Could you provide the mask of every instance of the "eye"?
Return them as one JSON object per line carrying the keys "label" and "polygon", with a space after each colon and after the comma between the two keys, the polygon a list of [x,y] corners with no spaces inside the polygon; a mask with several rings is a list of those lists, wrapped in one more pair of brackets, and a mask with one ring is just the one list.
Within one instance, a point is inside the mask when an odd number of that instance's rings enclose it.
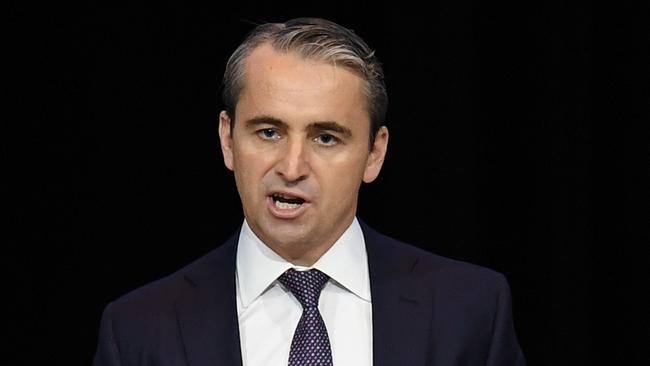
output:
{"label": "eye", "polygon": [[338,139],[334,136],[329,134],[320,134],[322,135],[318,135],[315,139],[315,141],[323,145],[328,146],[332,146],[337,144],[338,143]]}
{"label": "eye", "polygon": [[279,139],[280,137],[276,130],[271,128],[268,128],[257,131],[258,136],[259,136],[263,139],[268,140],[272,140]]}

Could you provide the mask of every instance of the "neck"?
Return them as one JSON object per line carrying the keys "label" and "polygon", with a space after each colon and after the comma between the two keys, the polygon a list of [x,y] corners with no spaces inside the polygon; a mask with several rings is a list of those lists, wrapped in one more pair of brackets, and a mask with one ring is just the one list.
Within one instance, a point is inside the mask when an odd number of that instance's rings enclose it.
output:
{"label": "neck", "polygon": [[315,263],[332,247],[334,243],[332,243],[326,246],[321,246],[312,248],[308,248],[305,250],[301,250],[302,248],[277,248],[269,247],[273,250],[284,259],[291,263],[295,265],[306,267],[310,267]]}
{"label": "neck", "polygon": [[[355,218],[353,214],[349,220],[344,221],[335,228],[327,230],[330,234],[311,235],[312,241],[305,237],[301,238],[294,238],[294,240],[276,241],[271,238],[267,238],[255,232],[255,229],[251,226],[252,230],[265,245],[281,257],[292,264],[306,267],[310,267],[320,259],[340,238],[350,226]],[[314,242],[312,238],[327,239],[319,242]]]}

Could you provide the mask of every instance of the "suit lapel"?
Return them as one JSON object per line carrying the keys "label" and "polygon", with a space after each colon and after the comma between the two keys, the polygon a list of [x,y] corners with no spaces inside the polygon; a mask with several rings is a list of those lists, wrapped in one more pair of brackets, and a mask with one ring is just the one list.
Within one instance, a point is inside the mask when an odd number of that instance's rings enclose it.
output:
{"label": "suit lapel", "polygon": [[235,273],[236,251],[239,233],[235,235],[205,258],[205,262],[185,274],[188,285],[185,295],[180,297],[176,304],[176,309],[189,366],[242,365],[236,302]]}
{"label": "suit lapel", "polygon": [[[415,270],[419,256],[402,250],[388,238],[378,233],[360,221],[366,243],[371,285],[373,328],[373,365],[378,366],[403,365],[423,365],[426,361],[428,339],[430,334],[431,300]],[[239,231],[223,245],[206,257],[204,262],[184,274],[188,283],[187,292],[177,300],[176,309],[189,366],[242,365],[239,330],[236,305],[235,272],[236,253]]]}
{"label": "suit lapel", "polygon": [[415,271],[419,257],[414,252],[399,250],[399,244],[395,244],[392,240],[374,231],[365,224],[361,223],[366,243],[371,285],[373,329],[373,365],[378,366],[401,365],[424,365],[426,361],[428,339],[430,334],[430,326],[431,312],[429,295]]}

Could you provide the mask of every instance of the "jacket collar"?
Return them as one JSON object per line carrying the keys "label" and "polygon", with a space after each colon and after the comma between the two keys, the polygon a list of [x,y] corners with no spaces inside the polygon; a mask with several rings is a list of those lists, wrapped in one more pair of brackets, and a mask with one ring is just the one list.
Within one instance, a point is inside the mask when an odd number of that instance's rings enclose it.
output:
{"label": "jacket collar", "polygon": [[[419,256],[417,251],[380,234],[359,220],[365,238],[371,284],[373,324],[373,363],[377,366],[383,366],[403,364],[410,365],[425,364],[431,314],[429,292],[417,274]],[[176,303],[177,314],[189,364],[193,366],[225,365],[242,365],[239,330],[237,317],[235,279],[235,269],[237,246],[239,230],[226,242],[186,271],[187,291]]]}
{"label": "jacket collar", "polygon": [[238,322],[237,318],[235,288],[235,263],[237,244],[239,233],[239,229],[227,242],[204,257],[197,264],[188,269],[184,276],[187,283],[187,291],[176,301],[176,310],[189,366],[242,365]]}
{"label": "jacket collar", "polygon": [[373,339],[373,364],[377,366],[400,365],[425,365],[430,334],[431,305],[430,294],[418,272],[419,256],[420,252],[412,247],[380,234],[362,222],[361,226],[364,233],[367,249],[372,297]]}

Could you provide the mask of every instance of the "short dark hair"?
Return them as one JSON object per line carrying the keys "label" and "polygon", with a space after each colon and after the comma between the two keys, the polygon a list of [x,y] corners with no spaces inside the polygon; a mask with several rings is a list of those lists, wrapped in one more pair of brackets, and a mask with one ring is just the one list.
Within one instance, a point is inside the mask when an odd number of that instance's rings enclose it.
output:
{"label": "short dark hair", "polygon": [[286,52],[295,52],[307,59],[317,59],[341,66],[361,77],[366,81],[364,89],[367,99],[367,107],[370,120],[370,146],[372,147],[376,135],[381,126],[385,124],[385,118],[388,100],[382,67],[373,50],[354,31],[327,20],[316,18],[296,18],[283,23],[267,23],[259,25],[252,30],[231,56],[227,63],[223,79],[222,96],[226,111],[231,119],[231,127],[234,123],[236,106],[243,87],[244,79],[245,60],[256,47],[264,43],[270,43],[277,51]]}

